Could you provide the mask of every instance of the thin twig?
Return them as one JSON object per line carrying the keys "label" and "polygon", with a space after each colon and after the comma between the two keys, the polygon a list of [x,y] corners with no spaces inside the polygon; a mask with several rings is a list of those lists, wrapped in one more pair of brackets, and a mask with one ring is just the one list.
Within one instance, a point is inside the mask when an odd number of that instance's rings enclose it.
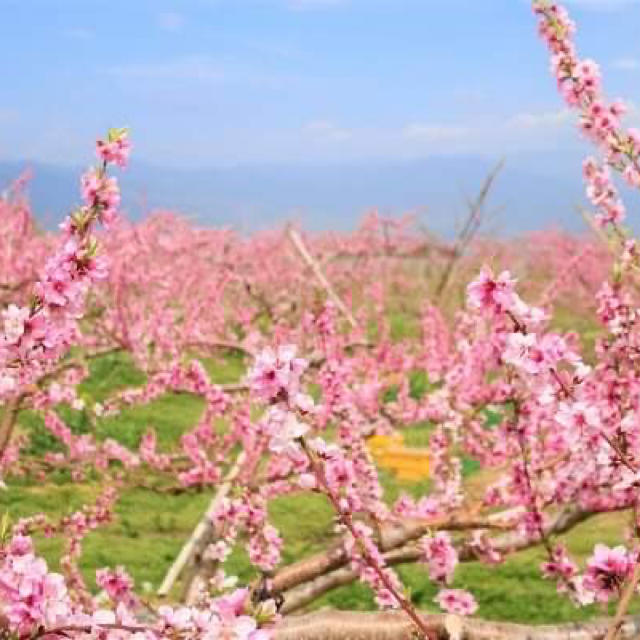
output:
{"label": "thin twig", "polygon": [[11,399],[6,406],[0,426],[0,460],[2,459],[10,442],[21,407],[24,398],[24,394],[19,394]]}
{"label": "thin twig", "polygon": [[468,203],[468,207],[469,211],[463,227],[459,233],[444,271],[438,284],[435,291],[435,296],[436,300],[440,299],[446,288],[450,280],[457,263],[477,233],[481,226],[483,218],[485,203],[494,182],[504,165],[504,160],[501,160],[491,171],[487,176],[475,200]]}
{"label": "thin twig", "polygon": [[332,301],[349,322],[353,328],[357,328],[358,324],[353,315],[339,296],[324,274],[320,266],[307,249],[299,233],[290,226],[287,231],[289,237],[294,247],[303,260],[312,271],[317,280],[323,287]]}

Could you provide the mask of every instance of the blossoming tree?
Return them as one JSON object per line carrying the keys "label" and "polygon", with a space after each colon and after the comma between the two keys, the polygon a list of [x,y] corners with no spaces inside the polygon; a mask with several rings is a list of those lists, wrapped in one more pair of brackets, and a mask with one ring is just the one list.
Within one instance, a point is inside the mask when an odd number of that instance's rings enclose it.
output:
{"label": "blossoming tree", "polygon": [[[38,513],[11,523],[6,517],[0,532],[0,626],[8,638],[191,639],[481,637],[567,637],[565,628],[526,629],[474,620],[478,605],[472,592],[451,587],[458,565],[474,560],[492,567],[517,550],[540,545],[545,554],[540,577],[557,583],[558,596],[582,604],[616,602],[614,618],[582,628],[585,637],[633,635],[635,622],[625,617],[640,580],[637,508],[640,495],[639,315],[636,311],[638,247],[623,228],[624,205],[610,173],[617,170],[631,187],[640,187],[640,133],[622,128],[623,104],[606,100],[596,63],[579,59],[572,40],[575,26],[557,3],[534,0],[533,7],[564,100],[578,112],[580,127],[603,157],[584,162],[587,195],[597,211],[594,221],[608,246],[586,241],[577,250],[564,238],[551,244],[558,267],[543,289],[478,263],[487,253],[480,241],[458,266],[460,274],[475,271],[459,309],[430,303],[428,279],[415,278],[416,260],[427,255],[430,269],[447,269],[447,251],[412,232],[409,220],[394,222],[372,216],[351,236],[304,237],[294,229],[241,238],[229,230],[200,230],[164,213],[135,225],[118,218],[119,188],[107,170],[127,165],[130,149],[128,131],[116,128],[95,146],[99,164],[81,176],[82,205],[66,218],[58,234],[38,233],[17,184],[0,203],[2,333],[0,337],[0,468],[6,483],[19,474],[40,479],[63,468],[78,482],[90,475],[102,479],[96,501],[56,521]],[[97,568],[98,596],[91,592],[78,565],[84,537],[114,518],[114,507],[125,486],[147,486],[152,477],[176,492],[210,491],[212,502],[154,597],[140,595],[124,567]],[[203,409],[198,421],[171,450],[162,450],[151,428],[134,448],[92,432],[77,434],[63,419],[63,404],[98,420],[172,392],[198,397]],[[429,422],[430,493],[387,501],[368,438],[408,430],[418,422]],[[333,545],[318,554],[283,564],[283,538],[269,517],[272,500],[294,493],[321,495],[335,515]],[[600,543],[582,568],[555,537],[600,513],[628,511],[631,523],[628,543],[613,548]],[[103,402],[87,404],[78,387],[89,374],[89,361],[114,353],[127,354],[143,374],[142,384],[118,389]],[[330,590],[359,579],[370,588],[382,613],[292,615]],[[553,326],[553,306],[563,292],[575,305],[593,306],[603,329],[592,352],[585,354],[577,334]],[[443,616],[419,610],[393,567],[403,563],[421,563],[425,579],[439,587],[435,601]],[[60,448],[38,458],[27,452],[29,434],[15,427],[24,408],[38,413]],[[241,354],[247,371],[239,383],[215,384],[207,369],[209,360],[229,351]],[[253,582],[239,589],[224,571],[225,561],[236,546],[243,546],[256,573]],[[415,298],[416,334],[394,341],[388,309]],[[36,532],[66,540],[60,573],[52,572],[35,550]],[[464,457],[478,461],[491,478],[479,496],[471,490],[461,469]],[[425,372],[428,383],[421,394],[411,390],[411,373]],[[528,258],[532,275],[541,262],[535,251]]]}

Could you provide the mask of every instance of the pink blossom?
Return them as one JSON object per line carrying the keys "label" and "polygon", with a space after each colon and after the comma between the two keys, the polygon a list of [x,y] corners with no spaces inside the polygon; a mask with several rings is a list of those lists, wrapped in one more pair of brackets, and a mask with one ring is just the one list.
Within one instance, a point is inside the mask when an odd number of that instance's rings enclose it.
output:
{"label": "pink blossom", "polygon": [[294,455],[298,450],[297,440],[307,433],[309,427],[298,420],[294,414],[288,412],[283,414],[272,409],[269,414],[270,429],[273,434],[269,443],[269,449],[276,454],[290,454]]}
{"label": "pink blossom", "polygon": [[633,568],[634,561],[630,553],[622,546],[611,548],[603,544],[597,544],[594,548],[594,553],[587,561],[587,567],[584,578],[584,588],[594,593],[597,602],[608,602],[611,598],[619,595],[622,586],[630,574]]}
{"label": "pink blossom", "polygon": [[304,359],[296,357],[297,348],[292,345],[278,347],[275,351],[270,348],[264,349],[257,357],[254,365],[248,375],[248,381],[252,391],[256,396],[266,401],[273,401],[279,398],[295,398],[299,391],[300,377],[308,365]]}
{"label": "pink blossom", "polygon": [[126,167],[129,157],[131,149],[131,143],[126,129],[112,129],[109,133],[108,141],[98,140],[96,144],[96,155],[105,163],[114,163],[122,168]]}
{"label": "pink blossom", "polygon": [[511,309],[515,300],[515,286],[516,282],[508,271],[504,271],[496,277],[488,266],[484,266],[481,270],[479,276],[467,286],[467,299],[469,307],[476,310],[499,314]]}
{"label": "pink blossom", "polygon": [[134,608],[137,602],[137,598],[133,594],[133,580],[126,572],[123,567],[118,567],[114,570],[106,569],[97,570],[96,575],[96,583],[103,589],[104,589],[114,603],[122,603],[128,608]]}
{"label": "pink blossom", "polygon": [[553,550],[551,559],[542,563],[541,566],[542,573],[544,577],[554,579],[559,581],[559,589],[578,573],[578,569],[575,563],[568,556],[566,548],[562,545],[557,545]]}
{"label": "pink blossom", "polygon": [[506,363],[511,364],[521,369],[525,372],[533,375],[537,374],[546,369],[546,355],[540,346],[536,334],[511,333],[508,337],[506,347],[503,354],[503,358]]}
{"label": "pink blossom", "polygon": [[472,594],[464,590],[456,589],[441,589],[434,599],[443,611],[449,613],[464,616],[472,615],[477,611],[478,606]]}
{"label": "pink blossom", "polygon": [[598,430],[602,423],[598,409],[584,402],[575,402],[570,404],[566,403],[562,403],[559,407],[555,418],[557,422],[566,428],[580,430],[586,428]]}
{"label": "pink blossom", "polygon": [[427,564],[431,580],[446,584],[450,583],[458,561],[458,555],[449,535],[445,532],[439,532],[434,535],[422,538],[420,542],[421,560]]}
{"label": "pink blossom", "polygon": [[4,324],[4,339],[6,343],[11,344],[17,343],[25,332],[25,324],[28,319],[30,314],[28,309],[19,307],[14,304],[10,304],[2,313]]}

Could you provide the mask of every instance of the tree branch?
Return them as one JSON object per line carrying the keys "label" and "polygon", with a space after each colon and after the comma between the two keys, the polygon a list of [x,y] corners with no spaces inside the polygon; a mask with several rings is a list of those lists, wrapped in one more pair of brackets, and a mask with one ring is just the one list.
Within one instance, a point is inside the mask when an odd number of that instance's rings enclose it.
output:
{"label": "tree branch", "polygon": [[[410,640],[414,638],[412,624],[402,612],[360,612],[323,611],[305,615],[286,618],[274,629],[273,640]],[[534,626],[519,624],[489,621],[473,618],[462,618],[451,615],[425,615],[424,619],[428,627],[434,631],[438,638],[456,640],[541,640],[599,640],[605,634],[610,621],[606,619],[598,619],[590,622]],[[623,620],[619,628],[619,638],[640,638],[640,617],[628,617]]]}
{"label": "tree branch", "polygon": [[[312,566],[306,567],[306,574],[299,568],[297,575],[293,570],[295,565],[287,567],[277,574],[273,581],[273,591],[284,594],[283,613],[290,613],[306,606],[324,594],[336,588],[349,584],[359,578],[357,573],[350,568],[345,566],[349,558],[345,558],[339,565],[337,557],[331,556],[332,568],[326,570],[322,573],[316,573],[316,577],[309,577],[303,582],[299,581],[303,577],[310,576]],[[571,507],[557,515],[553,521],[544,528],[547,536],[565,532],[597,513],[583,511],[576,507]],[[491,539],[491,546],[502,553],[518,551],[537,545],[539,541],[527,537],[515,532],[509,532]],[[404,543],[403,547],[399,545],[384,554],[385,562],[388,566],[411,563],[419,560],[421,552],[417,545]],[[466,562],[477,560],[477,555],[471,547],[463,544],[459,551],[459,561]],[[313,568],[320,569],[319,563]],[[296,587],[291,586],[297,581]]]}

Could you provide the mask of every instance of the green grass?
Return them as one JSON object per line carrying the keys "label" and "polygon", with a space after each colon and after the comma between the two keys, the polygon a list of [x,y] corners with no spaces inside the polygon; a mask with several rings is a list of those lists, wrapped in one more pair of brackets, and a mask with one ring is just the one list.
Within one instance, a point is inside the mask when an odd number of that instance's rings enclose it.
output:
{"label": "green grass", "polygon": [[[140,585],[147,582],[156,588],[211,498],[208,493],[191,493],[175,496],[138,489],[124,491],[118,503],[114,522],[90,534],[85,541],[81,566],[92,586],[95,569],[107,565],[125,565]],[[488,567],[478,563],[465,564],[458,569],[454,586],[472,589],[480,605],[479,616],[496,619],[535,622],[579,620],[601,613],[593,607],[577,610],[565,599],[556,594],[554,584],[542,580],[538,568],[543,556],[538,548],[513,555],[500,567]],[[111,437],[134,448],[145,430],[152,425],[157,431],[160,447],[167,447],[196,422],[202,410],[202,402],[187,395],[171,394],[146,405],[124,410],[117,416],[99,420],[96,431],[99,438]],[[325,499],[315,495],[294,495],[276,499],[270,505],[270,515],[284,538],[284,562],[288,563],[322,550],[333,537],[333,514]],[[0,510],[9,512],[13,519],[39,512],[58,517],[71,512],[94,499],[101,487],[94,481],[74,484],[66,474],[60,472],[44,484],[20,478],[8,478],[9,490],[0,493]],[[91,364],[91,377],[81,385],[81,395],[89,402],[101,401],[116,389],[144,382],[144,377],[126,357],[109,356]],[[625,516],[619,514],[598,518],[583,524],[564,538],[570,550],[581,560],[588,556],[596,542],[619,543],[623,536]],[[374,606],[370,591],[364,585],[354,584],[324,595],[313,607],[331,606],[343,609],[369,609]],[[400,566],[399,571],[410,590],[414,601],[422,607],[435,609],[433,598],[436,591],[422,566]],[[58,446],[44,428],[40,416],[24,411],[20,417],[20,428],[30,433],[32,440],[30,454],[39,455]],[[242,358],[230,355],[224,359],[205,363],[215,381],[221,383],[238,380],[244,369]],[[393,500],[403,491],[417,497],[428,491],[430,482],[400,483],[388,472],[380,471],[386,499]],[[239,547],[226,562],[227,571],[247,582],[255,576],[243,549]],[[423,423],[404,430],[408,446],[422,447],[427,445],[432,425]],[[38,548],[53,567],[57,567],[62,545],[62,540],[38,537]],[[64,409],[63,413],[71,428],[79,434],[93,428],[82,413]],[[430,389],[429,382],[421,372],[412,372],[411,390],[416,398]],[[479,466],[475,460],[464,459],[464,475],[473,475]],[[490,414],[490,423],[499,420],[499,414]]]}

